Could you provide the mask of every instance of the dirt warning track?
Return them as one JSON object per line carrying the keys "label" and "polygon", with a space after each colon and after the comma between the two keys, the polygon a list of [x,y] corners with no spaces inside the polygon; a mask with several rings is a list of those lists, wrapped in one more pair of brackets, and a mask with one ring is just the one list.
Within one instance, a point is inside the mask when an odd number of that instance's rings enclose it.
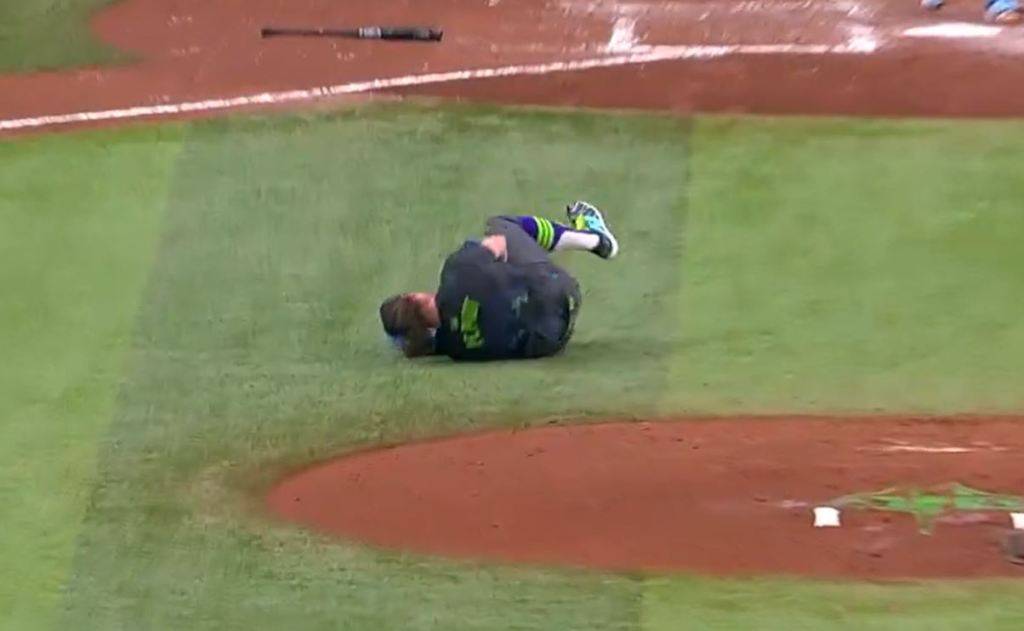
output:
{"label": "dirt warning track", "polygon": [[[1024,511],[1024,437],[1018,419],[922,420],[864,419],[739,418],[649,423],[615,423],[501,432],[420,443],[362,453],[314,467],[278,483],[266,497],[274,515],[312,529],[387,548],[506,562],[643,571],[689,571],[722,575],[796,574],[823,577],[881,578],[1023,576],[1024,567],[1007,562],[1002,550],[1016,512]],[[815,527],[815,507],[834,507],[841,519],[838,527]]]}
{"label": "dirt warning track", "polygon": [[[118,66],[0,77],[0,134],[131,121],[218,114],[228,110],[302,105],[327,99],[349,99],[374,94],[439,96],[484,101],[705,112],[962,116],[1024,116],[1024,30],[980,24],[980,9],[967,2],[931,14],[904,0],[713,0],[452,0],[339,3],[322,0],[229,0],[224,2],[125,0],[96,16],[91,25],[99,38],[138,55],[139,62]],[[260,26],[344,26],[371,24],[421,24],[445,28],[445,41],[435,44],[323,39],[261,39]]]}

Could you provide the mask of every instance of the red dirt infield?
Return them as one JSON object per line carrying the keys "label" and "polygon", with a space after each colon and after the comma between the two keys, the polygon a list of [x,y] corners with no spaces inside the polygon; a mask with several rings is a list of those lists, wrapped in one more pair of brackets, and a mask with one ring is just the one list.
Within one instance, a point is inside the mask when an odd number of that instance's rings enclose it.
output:
{"label": "red dirt infield", "polygon": [[798,575],[871,579],[1009,576],[1024,577],[1024,567],[1008,562],[1003,552],[1005,538],[1012,530],[1009,510],[945,511],[927,534],[914,514],[842,506],[840,527],[815,527],[813,509],[847,495],[890,489],[905,496],[912,489],[938,489],[944,495],[954,482],[991,493],[1024,495],[1022,419],[840,419],[787,417],[715,419],[555,426],[450,438],[364,452],[315,466],[277,483],[266,496],[273,515],[318,531],[397,550],[512,563],[593,568],[616,571],[693,572],[715,575]]}

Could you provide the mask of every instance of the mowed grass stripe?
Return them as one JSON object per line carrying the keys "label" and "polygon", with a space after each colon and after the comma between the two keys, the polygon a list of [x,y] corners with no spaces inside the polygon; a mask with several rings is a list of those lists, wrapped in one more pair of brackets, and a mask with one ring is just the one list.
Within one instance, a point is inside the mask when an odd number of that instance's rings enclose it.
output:
{"label": "mowed grass stripe", "polygon": [[756,629],[760,631],[817,631],[823,629],[839,631],[956,631],[975,628],[996,631],[1011,631],[1019,628],[1024,615],[1024,590],[1012,581],[985,581],[962,584],[944,583],[876,585],[864,583],[801,582],[784,579],[712,580],[689,577],[651,579],[645,591],[642,628],[646,631],[676,631],[682,629],[700,631],[730,631],[736,629]]}
{"label": "mowed grass stripe", "polygon": [[171,168],[181,142],[177,127],[15,140],[0,146],[0,250],[4,266],[0,266],[0,349],[0,505],[2,576],[0,583],[0,628],[20,631],[49,628],[70,567],[76,537],[97,467],[98,442],[109,424],[144,279],[151,263]]}
{"label": "mowed grass stripe", "polygon": [[1017,175],[1024,156],[1023,126],[1009,123],[942,123],[711,119],[701,120],[696,135],[689,236],[681,273],[686,288],[680,293],[684,351],[672,365],[671,389],[664,410],[694,409],[719,412],[838,411],[947,412],[1020,411],[1024,406],[1024,392],[1018,387],[1024,374],[1024,291],[1024,215],[1020,211],[1024,180]]}
{"label": "mowed grass stripe", "polygon": [[[639,584],[627,578],[459,564],[331,542],[254,516],[235,486],[260,486],[285,467],[365,445],[481,428],[535,424],[555,415],[616,416],[653,407],[664,396],[666,351],[662,343],[675,322],[681,204],[685,197],[689,123],[675,119],[513,112],[483,108],[436,109],[388,104],[323,116],[226,120],[194,126],[176,174],[161,251],[136,334],[123,396],[106,442],[102,475],[81,541],[64,621],[79,628],[302,629],[634,629],[639,619]],[[375,312],[382,297],[396,290],[433,288],[443,255],[480,230],[489,214],[524,212],[558,216],[578,196],[607,207],[625,248],[620,259],[610,263],[583,252],[558,257],[578,273],[586,291],[577,342],[559,359],[479,367],[401,360],[386,346]]]}

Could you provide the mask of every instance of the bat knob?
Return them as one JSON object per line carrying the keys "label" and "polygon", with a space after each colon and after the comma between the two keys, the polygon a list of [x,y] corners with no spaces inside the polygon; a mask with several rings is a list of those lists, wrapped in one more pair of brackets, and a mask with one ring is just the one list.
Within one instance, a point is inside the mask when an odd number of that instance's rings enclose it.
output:
{"label": "bat knob", "polygon": [[415,29],[415,38],[420,40],[431,41],[441,41],[444,33],[443,29],[425,27],[423,28]]}

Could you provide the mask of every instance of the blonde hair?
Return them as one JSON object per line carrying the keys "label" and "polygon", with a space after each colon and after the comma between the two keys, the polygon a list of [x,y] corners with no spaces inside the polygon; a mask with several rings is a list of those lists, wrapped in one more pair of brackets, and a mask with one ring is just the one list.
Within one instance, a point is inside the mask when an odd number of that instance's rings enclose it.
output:
{"label": "blonde hair", "polygon": [[418,357],[432,354],[434,349],[432,328],[421,306],[409,294],[399,294],[388,298],[380,305],[380,318],[386,333],[393,339],[400,340],[400,346],[405,356],[409,358]]}

